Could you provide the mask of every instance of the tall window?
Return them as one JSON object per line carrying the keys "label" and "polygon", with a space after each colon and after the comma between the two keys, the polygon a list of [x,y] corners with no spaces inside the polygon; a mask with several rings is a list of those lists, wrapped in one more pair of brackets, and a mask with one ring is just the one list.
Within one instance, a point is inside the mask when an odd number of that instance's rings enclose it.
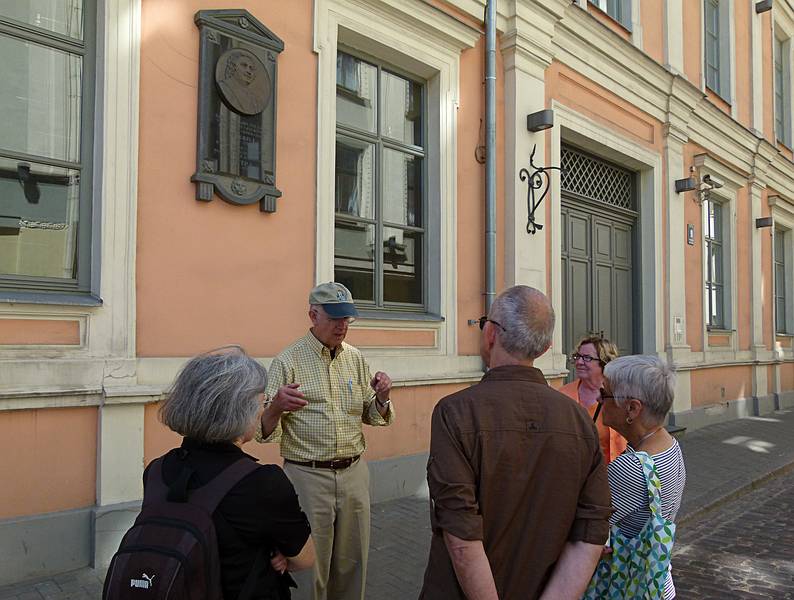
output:
{"label": "tall window", "polygon": [[720,44],[720,4],[719,0],[705,0],[705,75],[707,87],[719,94],[721,89],[720,82],[720,55],[721,51]]}
{"label": "tall window", "polygon": [[790,115],[791,109],[789,73],[788,44],[775,35],[774,42],[774,77],[775,111],[776,139],[788,146],[791,146],[791,134]]}
{"label": "tall window", "polygon": [[589,0],[591,4],[594,4],[627,29],[631,30],[632,21],[631,12],[631,0]]}
{"label": "tall window", "polygon": [[787,277],[785,251],[785,243],[786,231],[780,229],[776,229],[774,237],[774,279],[775,313],[776,331],[779,333],[788,333],[787,320],[787,311],[786,307],[787,301],[786,293],[788,284]]}
{"label": "tall window", "polygon": [[19,291],[79,292],[88,290],[90,282],[91,158],[92,151],[94,0],[15,0],[0,3],[0,104],[3,113],[0,122],[0,289]]}
{"label": "tall window", "polygon": [[424,127],[425,117],[423,84],[380,65],[339,51],[337,58],[337,95],[335,185],[335,279],[348,287],[359,305],[372,308],[399,310],[422,310],[425,305],[425,202],[424,179],[425,150]]}
{"label": "tall window", "polygon": [[727,102],[731,103],[731,62],[732,48],[730,14],[730,0],[704,0],[704,64],[705,84],[707,88],[714,92]]}
{"label": "tall window", "polygon": [[724,306],[724,243],[723,206],[718,202],[709,199],[704,203],[705,209],[705,238],[706,270],[705,285],[707,316],[707,327],[717,329],[725,329]]}

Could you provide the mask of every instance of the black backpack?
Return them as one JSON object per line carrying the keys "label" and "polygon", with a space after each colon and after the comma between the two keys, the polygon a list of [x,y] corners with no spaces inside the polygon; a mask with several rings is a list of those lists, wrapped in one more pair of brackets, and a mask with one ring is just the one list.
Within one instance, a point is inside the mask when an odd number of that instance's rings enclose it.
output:
{"label": "black backpack", "polygon": [[[169,489],[162,479],[162,457],[152,462],[145,486],[142,509],[132,526],[124,536],[118,550],[112,559],[104,583],[102,600],[223,600],[216,532],[212,516],[219,503],[235,484],[258,467],[257,463],[244,457],[225,469],[210,482],[190,492],[187,502],[172,502],[167,499]],[[249,576],[240,596],[247,596],[253,579],[255,568]],[[259,552],[255,566],[262,565],[264,552]]]}

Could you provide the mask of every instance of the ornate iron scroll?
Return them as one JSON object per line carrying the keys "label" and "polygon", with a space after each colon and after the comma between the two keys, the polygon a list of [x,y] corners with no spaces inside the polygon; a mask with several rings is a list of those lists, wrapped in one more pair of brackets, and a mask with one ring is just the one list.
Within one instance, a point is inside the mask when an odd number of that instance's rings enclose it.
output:
{"label": "ornate iron scroll", "polygon": [[[527,201],[528,213],[527,232],[534,235],[538,231],[543,229],[543,225],[536,222],[535,213],[538,208],[548,193],[550,184],[550,175],[549,171],[556,169],[562,171],[561,167],[537,167],[534,163],[534,157],[536,150],[536,145],[534,145],[530,157],[530,165],[532,172],[530,173],[526,168],[522,168],[519,172],[520,181],[526,181],[528,186],[528,192]],[[540,197],[536,199],[536,191],[542,189]]]}

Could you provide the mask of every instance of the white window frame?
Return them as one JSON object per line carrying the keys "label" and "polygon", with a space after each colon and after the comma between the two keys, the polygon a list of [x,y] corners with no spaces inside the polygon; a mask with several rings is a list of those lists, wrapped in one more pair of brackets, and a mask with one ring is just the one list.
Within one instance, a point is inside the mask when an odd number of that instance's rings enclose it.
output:
{"label": "white window frame", "polygon": [[[783,49],[784,62],[783,66],[785,111],[784,118],[785,135],[781,138],[778,137],[777,122],[775,122],[775,130],[776,140],[790,148],[794,147],[794,122],[792,118],[794,111],[794,101],[791,84],[794,79],[794,62],[792,58],[794,34],[794,10],[786,3],[780,3],[776,2],[772,13],[773,23],[773,37],[784,42]],[[775,76],[774,59],[774,45],[772,49],[773,63],[773,80]],[[778,108],[776,102],[773,108],[776,118]]]}
{"label": "white window frame", "polygon": [[[786,147],[791,147],[791,107],[790,84],[790,42],[781,34],[776,31],[773,37],[773,66],[775,130],[776,141],[783,143]],[[778,89],[780,89],[780,100],[778,100]],[[778,59],[780,59],[780,69],[778,69]]]}
{"label": "white window frame", "polygon": [[456,223],[457,143],[456,139],[459,86],[460,52],[475,45],[480,37],[479,32],[449,17],[418,0],[407,0],[397,3],[380,0],[361,4],[344,0],[315,0],[314,50],[318,55],[318,121],[316,282],[333,280],[334,270],[334,201],[336,121],[336,58],[338,47],[352,49],[383,60],[406,72],[426,81],[427,111],[426,173],[427,239],[435,244],[428,247],[426,268],[426,314],[405,313],[374,315],[358,320],[355,327],[395,327],[396,321],[400,328],[431,327],[436,330],[436,348],[399,348],[379,350],[379,354],[454,354],[456,350],[457,305],[456,292]]}
{"label": "white window frame", "polygon": [[[743,177],[707,155],[700,154],[693,157],[697,175],[701,180],[708,173],[723,182],[723,187],[712,190],[710,194],[712,199],[722,204],[723,220],[723,304],[723,329],[709,329],[707,325],[708,300],[706,296],[705,275],[707,271],[707,256],[705,252],[705,234],[707,214],[706,201],[701,205],[701,226],[700,245],[703,254],[702,258],[703,278],[701,285],[701,292],[703,305],[702,314],[702,331],[706,362],[713,362],[736,359],[738,351],[737,318],[738,295],[735,276],[738,263],[736,242],[737,238],[737,215],[736,211],[738,191],[746,184]],[[709,346],[709,335],[722,334],[728,335],[729,341],[727,345]]]}
{"label": "white window frame", "polygon": [[618,16],[611,14],[609,10],[608,11],[610,0],[588,0],[588,2],[594,5],[629,31],[632,31],[633,27],[634,3],[632,0],[615,0],[619,5],[625,15],[623,19],[619,19]]}
{"label": "white window frame", "polygon": [[713,0],[701,0],[700,4],[701,18],[701,63],[702,67],[701,88],[711,90],[730,105],[732,117],[737,118],[736,94],[735,73],[735,36],[734,13],[734,0],[718,0],[719,9],[719,81],[718,90],[706,85],[706,43],[705,4]]}
{"label": "white window frame", "polygon": [[[774,301],[775,293],[772,294],[772,327],[776,336],[794,336],[794,272],[791,267],[794,263],[794,200],[789,200],[777,195],[769,195],[768,201],[775,226],[772,231],[772,270],[773,286],[779,285],[774,276],[775,236],[779,235],[780,231],[784,231],[784,257],[787,268],[787,275],[785,283],[786,321],[786,332],[777,331],[776,303]],[[790,355],[794,352],[790,347],[783,350]]]}

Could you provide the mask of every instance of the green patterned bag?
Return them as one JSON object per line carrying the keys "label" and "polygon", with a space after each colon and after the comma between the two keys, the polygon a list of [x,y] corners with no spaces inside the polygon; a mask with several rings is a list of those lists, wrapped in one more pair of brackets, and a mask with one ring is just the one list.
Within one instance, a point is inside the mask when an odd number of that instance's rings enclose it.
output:
{"label": "green patterned bag", "polygon": [[664,588],[669,568],[676,526],[662,516],[660,490],[661,484],[652,458],[646,452],[636,452],[635,455],[641,462],[646,479],[651,517],[637,536],[632,538],[623,534],[617,525],[612,526],[610,534],[612,553],[600,561],[583,598],[589,600],[656,600],[664,598]]}

